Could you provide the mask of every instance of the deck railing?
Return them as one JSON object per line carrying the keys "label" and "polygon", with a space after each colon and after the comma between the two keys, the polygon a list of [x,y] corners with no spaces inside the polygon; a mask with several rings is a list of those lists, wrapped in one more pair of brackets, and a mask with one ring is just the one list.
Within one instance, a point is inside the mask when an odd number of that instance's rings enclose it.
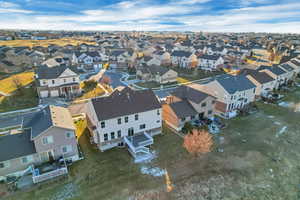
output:
{"label": "deck railing", "polygon": [[33,175],[33,183],[37,183],[41,182],[57,177],[68,173],[68,171],[67,167],[64,167],[57,169],[49,172],[38,175]]}

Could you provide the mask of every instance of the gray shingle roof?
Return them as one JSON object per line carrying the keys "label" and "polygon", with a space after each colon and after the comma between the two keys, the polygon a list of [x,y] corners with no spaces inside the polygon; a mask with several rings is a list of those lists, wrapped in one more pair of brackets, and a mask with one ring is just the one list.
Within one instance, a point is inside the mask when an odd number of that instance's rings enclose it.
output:
{"label": "gray shingle roof", "polygon": [[36,69],[36,74],[37,74],[39,79],[53,79],[57,78],[68,68],[75,73],[78,71],[74,68],[71,68],[66,66],[60,65],[62,66],[49,67],[45,66],[41,66]]}
{"label": "gray shingle roof", "polygon": [[169,104],[169,105],[178,117],[181,118],[192,116],[196,115],[197,113],[194,109],[190,104],[188,101],[181,101],[177,102]]}
{"label": "gray shingle roof", "polygon": [[244,91],[250,89],[256,88],[256,86],[244,75],[238,75],[234,76],[226,74],[223,75],[218,77],[216,80],[229,94],[233,94],[238,91]]}
{"label": "gray shingle roof", "polygon": [[47,107],[39,111],[33,113],[25,118],[24,119],[24,128],[31,128],[31,138],[33,139],[42,133],[53,125],[51,117],[50,107],[48,105]]}
{"label": "gray shingle roof", "polygon": [[92,99],[92,103],[97,115],[99,121],[110,119],[122,116],[143,112],[161,108],[160,102],[155,95],[152,90],[143,90],[137,91],[133,90],[127,87],[120,91],[115,90],[110,96]]}
{"label": "gray shingle roof", "polygon": [[190,101],[194,102],[198,104],[209,96],[209,95],[205,93],[190,87],[186,86],[179,86],[181,87],[177,87],[174,92],[171,93],[172,95],[177,97],[181,99],[186,99]]}
{"label": "gray shingle roof", "polygon": [[286,63],[283,64],[282,64],[279,66],[288,72],[292,71],[295,69],[288,64]]}
{"label": "gray shingle roof", "polygon": [[255,70],[247,69],[243,69],[241,73],[245,75],[249,75],[251,76],[257,81],[262,84],[270,82],[276,80],[274,79],[266,73],[264,72],[260,72]]}
{"label": "gray shingle roof", "polygon": [[269,66],[260,66],[258,70],[262,70],[266,69],[270,71],[276,75],[278,76],[286,73],[284,70],[279,67],[275,65],[271,67]]}
{"label": "gray shingle roof", "polygon": [[0,139],[0,162],[18,158],[36,153],[36,151],[33,140],[31,142],[30,136],[31,132],[29,128],[22,133],[5,136],[1,136]]}
{"label": "gray shingle roof", "polygon": [[173,51],[171,55],[171,56],[182,57],[189,57],[193,54],[192,53],[185,51]]}

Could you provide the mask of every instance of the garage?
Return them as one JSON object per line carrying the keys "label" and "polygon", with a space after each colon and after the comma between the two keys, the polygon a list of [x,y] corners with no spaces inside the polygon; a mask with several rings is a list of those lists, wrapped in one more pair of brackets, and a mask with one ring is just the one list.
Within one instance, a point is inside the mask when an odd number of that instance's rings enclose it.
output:
{"label": "garage", "polygon": [[45,98],[48,97],[49,94],[48,91],[40,91],[40,96],[41,98]]}
{"label": "garage", "polygon": [[59,95],[59,94],[58,90],[54,90],[50,91],[50,96],[53,97],[58,97]]}

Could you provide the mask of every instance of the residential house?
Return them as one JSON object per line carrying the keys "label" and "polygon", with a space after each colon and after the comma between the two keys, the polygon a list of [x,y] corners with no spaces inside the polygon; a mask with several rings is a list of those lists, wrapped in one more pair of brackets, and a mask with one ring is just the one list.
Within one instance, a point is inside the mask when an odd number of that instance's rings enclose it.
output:
{"label": "residential house", "polygon": [[80,83],[80,81],[79,76],[74,68],[72,68],[65,66],[58,66],[49,68],[45,66],[41,66],[36,69],[37,90],[40,98],[51,97],[62,97],[71,98],[80,94],[81,94]]}
{"label": "residential house", "polygon": [[211,71],[216,70],[218,67],[219,66],[224,64],[224,59],[219,55],[212,55],[205,54],[197,56],[198,61],[198,65],[200,69]]}
{"label": "residential house", "polygon": [[173,51],[171,54],[171,60],[172,66],[176,66],[184,68],[188,68],[192,67],[195,62],[197,63],[197,57],[193,54],[191,52],[183,51]]}
{"label": "residential house", "polygon": [[154,65],[150,66],[148,66],[142,67],[138,69],[137,70],[136,74],[139,79],[146,81],[154,81],[160,84],[164,84],[173,82],[177,82],[178,74],[177,72],[173,70],[166,67],[165,67]]}
{"label": "residential house", "polygon": [[[22,175],[26,172],[32,172],[33,176],[34,182],[38,182],[52,177],[48,172],[48,177],[43,177],[43,171],[38,169],[38,165],[49,162],[53,163],[60,159],[75,161],[79,159],[79,156],[74,124],[68,109],[62,107],[52,106],[48,106],[28,114],[19,115],[12,117],[0,118],[0,130],[1,134],[0,145],[0,179],[4,179],[8,176],[18,176]],[[68,172],[64,165],[62,172],[59,165],[55,165],[54,174],[59,175]]]}
{"label": "residential house", "polygon": [[238,75],[234,76],[227,74],[219,76],[212,81],[208,83],[200,85],[195,85],[195,89],[196,88],[215,97],[216,98],[215,109],[216,114],[224,118],[231,118],[237,115],[237,111],[244,108],[250,103],[255,101],[256,85],[251,82],[245,75]]}
{"label": "residential house", "polygon": [[212,96],[197,89],[192,86],[179,86],[175,91],[171,93],[171,96],[167,97],[166,103],[162,104],[163,114],[163,119],[167,125],[176,130],[179,131],[181,130],[186,122],[190,122],[194,120],[202,120],[206,118],[211,118],[214,114],[215,97]]}
{"label": "residential house", "polygon": [[88,128],[89,126],[92,141],[96,144],[99,150],[104,151],[119,146],[127,146],[129,151],[134,157],[136,161],[148,157],[151,153],[147,147],[153,143],[153,136],[161,133],[162,122],[161,113],[161,105],[158,99],[155,95],[152,90],[141,90],[135,91],[128,87],[121,89],[115,89],[109,96],[91,99],[87,105],[87,112]]}
{"label": "residential house", "polygon": [[256,85],[256,97],[259,98],[263,95],[263,96],[271,92],[275,89],[276,85],[276,80],[266,73],[264,72],[260,72],[256,70],[248,69],[243,69],[241,72],[241,74],[245,75],[252,83]]}
{"label": "residential house", "polygon": [[70,63],[70,62],[69,58],[58,56],[51,58],[43,62],[42,61],[42,65],[46,65],[48,67],[54,67],[62,65],[69,65]]}
{"label": "residential house", "polygon": [[289,74],[284,70],[276,65],[271,66],[273,67],[267,66],[260,66],[258,69],[258,71],[267,73],[269,75],[274,79],[276,80],[275,90],[276,89],[277,89],[281,86],[287,83],[288,82],[288,78]]}

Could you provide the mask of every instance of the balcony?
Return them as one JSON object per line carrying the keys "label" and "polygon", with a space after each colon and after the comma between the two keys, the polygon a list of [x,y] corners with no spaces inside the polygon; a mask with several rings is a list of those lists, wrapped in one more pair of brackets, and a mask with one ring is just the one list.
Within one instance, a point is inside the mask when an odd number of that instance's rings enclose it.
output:
{"label": "balcony", "polygon": [[47,163],[37,167],[33,167],[32,172],[32,177],[33,183],[39,183],[53,178],[67,174],[68,174],[68,170],[66,165],[65,163],[61,164],[61,163],[56,162],[51,164]]}

